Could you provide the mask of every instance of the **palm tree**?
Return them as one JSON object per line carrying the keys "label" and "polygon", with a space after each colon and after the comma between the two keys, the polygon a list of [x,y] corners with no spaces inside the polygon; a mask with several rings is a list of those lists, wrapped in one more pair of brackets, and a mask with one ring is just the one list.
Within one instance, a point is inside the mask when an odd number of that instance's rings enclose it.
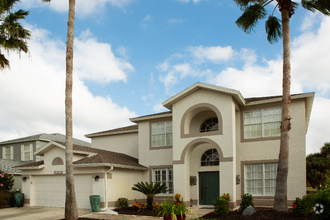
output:
{"label": "palm tree", "polygon": [[10,53],[8,52],[16,51],[20,55],[21,52],[28,53],[28,49],[27,40],[30,39],[31,34],[28,30],[24,29],[22,25],[20,24],[20,20],[25,19],[29,12],[21,9],[15,12],[12,11],[15,6],[20,0],[0,0],[0,46],[0,70],[5,70],[6,68],[10,68],[10,64],[8,59],[4,55],[5,52]]}
{"label": "palm tree", "polygon": [[154,185],[152,181],[151,184],[148,184],[148,182],[143,183],[142,181],[133,185],[132,190],[134,190],[140,192],[147,196],[147,204],[149,208],[152,207],[154,194],[155,195],[156,195],[167,191],[167,187],[166,185],[159,182],[155,184]]}
{"label": "palm tree", "polygon": [[[287,204],[287,187],[288,165],[289,145],[290,117],[290,111],[291,99],[290,90],[291,82],[290,75],[291,71],[290,64],[290,26],[289,19],[300,5],[290,0],[234,0],[236,4],[240,7],[243,13],[237,20],[236,23],[241,29],[247,33],[250,33],[260,20],[266,17],[266,6],[273,2],[277,3],[272,13],[268,18],[265,24],[267,39],[270,43],[274,43],[283,37],[283,67],[282,102],[281,134],[279,159],[277,176],[276,181],[276,189],[274,203],[274,209],[280,211],[288,211]],[[330,0],[301,0],[302,7],[313,12],[317,10],[328,16],[330,15]],[[281,14],[281,19],[274,16],[274,12],[277,7]]]}
{"label": "palm tree", "polygon": [[[66,192],[65,215],[65,220],[74,220],[78,219],[78,210],[76,200],[74,183],[73,168],[73,139],[72,116],[72,96],[73,74],[73,54],[74,32],[75,6],[75,0],[69,0],[68,26],[67,37],[66,63],[66,81],[65,100],[66,134]],[[45,2],[49,2],[52,0],[41,0]]]}

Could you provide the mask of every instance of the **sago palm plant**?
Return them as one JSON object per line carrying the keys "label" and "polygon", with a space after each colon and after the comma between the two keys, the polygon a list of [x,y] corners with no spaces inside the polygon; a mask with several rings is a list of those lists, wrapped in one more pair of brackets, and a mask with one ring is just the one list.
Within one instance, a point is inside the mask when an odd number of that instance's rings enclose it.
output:
{"label": "sago palm plant", "polygon": [[133,185],[132,190],[140,192],[147,196],[147,204],[149,208],[151,208],[153,203],[153,199],[154,195],[155,195],[166,192],[167,191],[167,187],[166,185],[159,182],[154,184],[152,181],[150,184],[147,182],[143,183],[142,181]]}

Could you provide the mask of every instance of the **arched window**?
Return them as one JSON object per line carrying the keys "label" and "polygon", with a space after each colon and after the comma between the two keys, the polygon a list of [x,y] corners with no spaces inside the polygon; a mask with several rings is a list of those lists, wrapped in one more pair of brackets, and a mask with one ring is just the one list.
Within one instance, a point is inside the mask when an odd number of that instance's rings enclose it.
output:
{"label": "arched window", "polygon": [[52,161],[52,165],[64,165],[63,160],[59,157],[57,157]]}
{"label": "arched window", "polygon": [[205,151],[201,158],[201,166],[215,166],[219,165],[219,157],[218,153],[216,149],[211,149],[206,151]]}
{"label": "arched window", "polygon": [[204,121],[201,126],[200,131],[200,132],[204,132],[217,131],[219,129],[218,124],[218,119],[217,117],[214,117],[210,118]]}

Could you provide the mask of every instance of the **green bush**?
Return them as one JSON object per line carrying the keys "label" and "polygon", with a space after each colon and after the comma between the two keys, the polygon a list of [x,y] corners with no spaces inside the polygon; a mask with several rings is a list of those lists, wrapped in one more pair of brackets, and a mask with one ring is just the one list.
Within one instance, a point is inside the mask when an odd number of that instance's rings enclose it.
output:
{"label": "green bush", "polygon": [[249,206],[252,205],[250,206],[254,207],[253,199],[251,194],[247,193],[246,193],[241,196],[242,200],[240,206],[240,210],[243,211]]}
{"label": "green bush", "polygon": [[313,211],[313,204],[312,199],[308,196],[303,196],[301,200],[298,196],[296,199],[293,203],[293,213],[297,216],[305,216],[310,215]]}
{"label": "green bush", "polygon": [[117,200],[119,208],[128,208],[129,207],[128,203],[128,199],[126,198],[118,198],[118,200]]}
{"label": "green bush", "polygon": [[212,200],[213,205],[214,207],[214,211],[217,215],[221,216],[225,216],[229,213],[228,202],[228,201],[221,197],[217,197],[217,198]]}
{"label": "green bush", "polygon": [[327,185],[323,186],[320,191],[319,189],[315,195],[313,195],[314,211],[316,215],[316,219],[319,220],[326,220],[330,219],[330,178],[328,178],[327,183]]}
{"label": "green bush", "polygon": [[10,191],[12,188],[14,184],[13,174],[9,174],[0,170],[0,191],[1,189],[3,190]]}

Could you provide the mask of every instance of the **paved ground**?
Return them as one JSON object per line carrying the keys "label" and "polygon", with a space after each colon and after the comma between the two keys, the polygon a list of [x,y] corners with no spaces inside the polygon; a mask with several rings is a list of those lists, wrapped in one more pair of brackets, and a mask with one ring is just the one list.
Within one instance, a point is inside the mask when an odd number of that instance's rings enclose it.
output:
{"label": "paved ground", "polygon": [[[26,206],[21,208],[12,208],[0,209],[0,219],[3,220],[58,220],[64,217],[64,208],[37,207],[30,207]],[[126,220],[131,220],[129,219],[136,220],[159,220],[162,218],[143,216],[138,216],[118,215],[106,213],[93,213],[89,210],[80,209],[78,212],[80,217],[84,217],[98,219]],[[192,211],[196,213],[199,217],[203,215],[214,210],[211,209],[199,207],[192,207]],[[193,219],[197,216],[189,214],[186,219]]]}

